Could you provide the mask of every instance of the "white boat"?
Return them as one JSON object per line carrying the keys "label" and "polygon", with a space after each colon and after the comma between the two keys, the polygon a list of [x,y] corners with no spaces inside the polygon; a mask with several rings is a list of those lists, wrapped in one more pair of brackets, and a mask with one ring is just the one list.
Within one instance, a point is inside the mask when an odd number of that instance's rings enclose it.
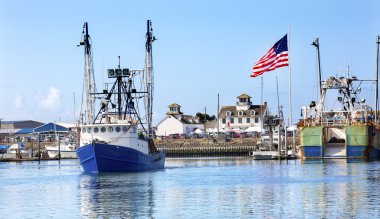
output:
{"label": "white boat", "polygon": [[25,158],[31,158],[31,150],[26,148],[25,144],[21,142],[20,143],[16,143],[11,145],[8,149],[7,152],[4,157],[7,158],[16,158],[20,159]]}
{"label": "white boat", "polygon": [[45,146],[46,150],[47,151],[50,158],[57,158],[59,153],[60,153],[60,158],[77,158],[76,149],[77,148],[73,145],[68,143],[64,143],[59,145],[61,146],[59,148],[58,145],[52,146]]}

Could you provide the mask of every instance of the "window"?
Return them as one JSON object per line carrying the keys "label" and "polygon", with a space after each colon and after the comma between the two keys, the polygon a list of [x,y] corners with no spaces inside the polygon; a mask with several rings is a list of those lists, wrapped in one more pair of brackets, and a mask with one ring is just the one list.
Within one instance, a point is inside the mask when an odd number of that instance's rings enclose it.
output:
{"label": "window", "polygon": [[134,126],[133,125],[130,129],[130,133],[136,133],[136,127]]}
{"label": "window", "polygon": [[257,113],[253,110],[251,112],[252,117],[253,116]]}
{"label": "window", "polygon": [[94,133],[98,133],[99,132],[99,128],[97,127],[94,128]]}
{"label": "window", "polygon": [[244,112],[243,114],[243,111],[239,111],[238,115],[241,116],[243,116]]}
{"label": "window", "polygon": [[128,131],[128,127],[127,126],[123,126],[122,128],[123,132],[127,132]]}
{"label": "window", "polygon": [[259,118],[257,117],[255,117],[255,123],[259,123]]}
{"label": "window", "polygon": [[85,133],[86,133],[86,128],[82,128],[82,132]]}
{"label": "window", "polygon": [[108,130],[108,132],[113,132],[113,127],[109,127]]}
{"label": "window", "polygon": [[234,118],[231,118],[230,121],[231,124],[234,123]]}
{"label": "window", "polygon": [[231,116],[231,111],[227,111],[226,114],[227,117]]}
{"label": "window", "polygon": [[242,123],[242,118],[238,118],[238,123]]}
{"label": "window", "polygon": [[103,133],[107,130],[106,129],[105,127],[101,127],[100,131]]}
{"label": "window", "polygon": [[93,128],[87,128],[87,132],[90,133],[91,133],[92,129]]}
{"label": "window", "polygon": [[226,119],[224,117],[222,120],[222,124],[225,124],[226,123]]}
{"label": "window", "polygon": [[250,123],[250,121],[251,123],[250,118],[246,118],[246,123]]}
{"label": "window", "polygon": [[118,125],[115,129],[116,132],[120,132],[121,130],[121,129]]}

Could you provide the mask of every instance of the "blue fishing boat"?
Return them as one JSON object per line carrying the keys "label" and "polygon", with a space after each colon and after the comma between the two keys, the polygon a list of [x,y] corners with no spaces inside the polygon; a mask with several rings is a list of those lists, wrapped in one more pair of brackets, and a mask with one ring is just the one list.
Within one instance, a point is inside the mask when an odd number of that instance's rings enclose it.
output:
{"label": "blue fishing boat", "polygon": [[[152,123],[153,83],[152,44],[155,39],[151,25],[151,21],[147,20],[146,49],[146,53],[145,66],[143,70],[134,70],[120,67],[120,55],[119,58],[119,64],[117,68],[107,70],[109,78],[114,80],[114,83],[106,84],[106,88],[100,92],[96,91],[93,72],[92,57],[92,51],[90,39],[88,32],[88,24],[84,23],[83,37],[80,45],[84,45],[85,65],[85,70],[86,104],[83,122],[78,128],[80,132],[80,143],[77,152],[78,158],[85,173],[112,172],[131,172],[163,169],[166,155],[165,150],[158,151],[154,144]],[[94,107],[95,100],[100,100],[100,108],[96,115]],[[138,107],[144,106],[145,110],[145,116],[141,117]],[[137,91],[135,87],[142,87],[142,91]],[[144,100],[144,103],[139,103],[140,100]],[[137,85],[138,81],[142,84]]]}

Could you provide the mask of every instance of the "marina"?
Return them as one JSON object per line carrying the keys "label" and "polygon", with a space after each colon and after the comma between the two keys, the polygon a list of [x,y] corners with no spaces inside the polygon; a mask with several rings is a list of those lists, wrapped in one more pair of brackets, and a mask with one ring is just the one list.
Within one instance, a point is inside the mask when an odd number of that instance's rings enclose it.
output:
{"label": "marina", "polygon": [[380,112],[379,91],[380,47],[380,1],[354,2],[320,1],[316,2],[228,1],[56,1],[31,1],[4,1],[1,8],[0,69],[0,218],[173,218],[177,219],[198,218],[380,218]]}
{"label": "marina", "polygon": [[231,157],[209,158],[167,158],[164,170],[132,173],[83,174],[78,161],[74,159],[69,160],[13,163],[0,163],[0,181],[2,182],[0,200],[2,204],[0,208],[2,215],[8,215],[14,218],[31,218],[46,217],[59,218],[63,217],[78,218],[100,218],[104,217],[117,218],[192,218],[196,217],[229,218],[303,218],[312,216],[319,218],[380,218],[380,210],[378,206],[379,199],[380,161],[366,162],[359,160],[334,159],[324,160],[293,160],[288,162],[273,160],[254,160],[249,157]]}

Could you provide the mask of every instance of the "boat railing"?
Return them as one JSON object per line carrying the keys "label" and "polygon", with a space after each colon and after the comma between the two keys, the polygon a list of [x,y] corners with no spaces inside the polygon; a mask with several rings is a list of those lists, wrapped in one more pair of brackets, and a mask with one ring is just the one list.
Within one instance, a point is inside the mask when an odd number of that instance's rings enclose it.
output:
{"label": "boat railing", "polygon": [[367,116],[369,117],[354,118],[356,119],[348,118],[342,118],[338,119],[334,118],[321,118],[323,119],[313,118],[301,119],[300,122],[300,126],[340,126],[359,125],[375,125],[375,122],[373,117],[371,116]]}

